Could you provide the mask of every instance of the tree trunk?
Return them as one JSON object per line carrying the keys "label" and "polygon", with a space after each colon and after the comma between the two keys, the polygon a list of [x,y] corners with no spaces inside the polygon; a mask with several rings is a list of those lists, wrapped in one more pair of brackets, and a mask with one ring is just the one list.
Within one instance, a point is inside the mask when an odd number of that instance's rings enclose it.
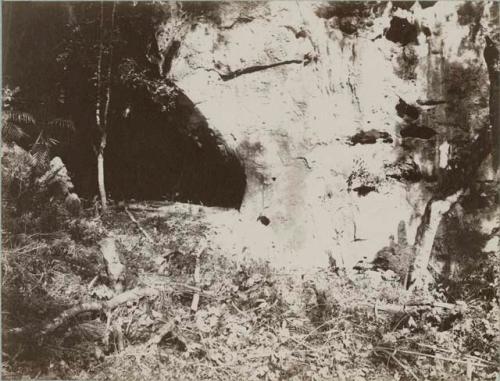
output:
{"label": "tree trunk", "polygon": [[449,211],[458,200],[464,191],[460,190],[443,200],[430,200],[427,206],[420,226],[417,232],[417,236],[415,240],[416,253],[412,271],[409,276],[408,288],[411,290],[424,288],[429,282],[431,276],[428,270],[428,266],[430,260],[435,237],[443,216]]}
{"label": "tree trunk", "polygon": [[107,128],[109,121],[109,111],[111,95],[112,70],[113,58],[113,38],[115,18],[116,8],[116,2],[113,2],[113,6],[111,16],[111,31],[109,39],[109,53],[108,66],[105,80],[106,82],[106,90],[104,102],[104,112],[101,116],[102,99],[103,73],[103,54],[105,49],[103,41],[104,35],[104,5],[101,1],[100,45],[97,68],[97,87],[98,89],[96,105],[96,123],[101,135],[100,140],[99,148],[97,152],[98,180],[98,185],[103,213],[107,210],[107,200],[105,186],[104,157],[104,153],[106,146],[107,132]]}
{"label": "tree trunk", "polygon": [[97,157],[98,177],[98,185],[101,202],[103,211],[107,211],[107,200],[105,188],[104,163],[104,152],[106,145],[106,135],[104,132],[101,138],[101,142],[98,153]]}

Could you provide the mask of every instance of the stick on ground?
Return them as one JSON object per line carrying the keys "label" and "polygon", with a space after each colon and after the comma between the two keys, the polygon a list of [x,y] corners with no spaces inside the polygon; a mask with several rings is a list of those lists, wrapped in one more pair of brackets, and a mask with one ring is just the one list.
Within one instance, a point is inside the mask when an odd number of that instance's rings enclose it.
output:
{"label": "stick on ground", "polygon": [[125,207],[125,210],[130,219],[135,223],[138,228],[144,236],[148,242],[153,243],[153,239],[151,237],[147,232],[139,223],[127,207]]}

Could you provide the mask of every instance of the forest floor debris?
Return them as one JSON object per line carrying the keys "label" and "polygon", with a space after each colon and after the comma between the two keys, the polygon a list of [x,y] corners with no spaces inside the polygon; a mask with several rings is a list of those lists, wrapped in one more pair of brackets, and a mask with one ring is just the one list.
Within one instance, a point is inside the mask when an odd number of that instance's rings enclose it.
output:
{"label": "forest floor debris", "polygon": [[[173,380],[230,379],[258,380],[432,380],[445,379],[482,380],[495,379],[500,367],[498,348],[498,304],[496,300],[449,300],[437,289],[431,301],[408,294],[397,281],[370,282],[370,275],[338,273],[326,269],[304,272],[295,270],[285,272],[259,260],[238,263],[212,249],[205,239],[211,227],[204,224],[199,213],[180,212],[167,218],[148,217],[146,212],[135,209],[135,222],[122,210],[114,210],[99,221],[88,217],[72,222],[73,234],[31,235],[24,245],[7,248],[3,263],[4,283],[22,285],[18,293],[34,295],[32,300],[13,300],[15,293],[4,286],[4,349],[3,379],[16,379],[20,377],[105,380],[138,379]],[[98,252],[97,242],[103,231],[112,233],[127,264],[124,286],[127,291],[118,295],[110,289],[103,260],[95,260]],[[36,334],[23,335],[25,327],[40,327]],[[138,224],[150,233],[151,243],[138,228]],[[73,261],[83,254],[76,268]],[[50,323],[44,323],[43,317],[51,316]],[[15,340],[7,335],[16,331]],[[87,310],[81,306],[97,306]]]}

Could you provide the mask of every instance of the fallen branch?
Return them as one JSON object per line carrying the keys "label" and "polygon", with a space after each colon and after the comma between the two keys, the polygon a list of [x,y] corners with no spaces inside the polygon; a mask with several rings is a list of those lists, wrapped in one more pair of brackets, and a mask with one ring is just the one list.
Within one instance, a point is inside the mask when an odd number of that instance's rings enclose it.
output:
{"label": "fallen branch", "polygon": [[159,294],[159,290],[150,287],[148,288],[138,288],[128,291],[116,296],[108,301],[100,302],[83,303],[63,311],[60,315],[46,323],[36,327],[30,326],[11,329],[7,331],[8,334],[15,335],[24,334],[30,331],[36,332],[39,337],[49,334],[65,324],[73,318],[84,312],[91,312],[108,311],[130,301],[147,297],[154,297]]}
{"label": "fallen branch", "polygon": [[406,366],[395,357],[395,353],[391,353],[387,351],[383,351],[386,355],[402,368],[404,370],[411,374],[414,379],[418,381],[419,379],[415,373],[408,367]]}
{"label": "fallen branch", "polygon": [[163,326],[162,327],[156,335],[149,340],[146,344],[146,348],[148,348],[152,346],[157,346],[165,336],[171,332],[175,326],[175,323],[171,321]]}
{"label": "fallen branch", "polygon": [[144,236],[148,242],[152,243],[154,242],[152,238],[151,237],[139,223],[127,207],[125,207],[125,210],[130,219],[135,223],[138,228]]}
{"label": "fallen branch", "polygon": [[[201,249],[197,252],[196,257],[196,261],[194,273],[194,279],[195,287],[199,288],[200,282],[201,282],[200,275],[200,259],[201,255],[204,251],[206,248],[206,243],[204,243]],[[197,312],[200,296],[199,292],[195,292],[193,296],[191,307],[192,312]]]}
{"label": "fallen branch", "polygon": [[104,259],[105,264],[107,273],[112,286],[116,293],[119,294],[123,292],[124,286],[124,275],[126,271],[125,260],[123,256],[119,252],[117,247],[115,238],[111,236],[102,239],[99,243],[100,250]]}
{"label": "fallen branch", "polygon": [[378,315],[378,311],[382,311],[390,313],[409,313],[416,312],[425,308],[439,308],[447,310],[455,310],[459,311],[466,308],[466,304],[455,304],[440,302],[432,302],[430,303],[411,303],[403,305],[399,305],[383,304],[376,303],[373,307],[376,315]]}
{"label": "fallen branch", "polygon": [[460,364],[465,364],[469,366],[485,367],[494,366],[498,366],[498,364],[493,365],[492,363],[481,360],[478,362],[471,363],[470,359],[468,360],[464,360],[448,357],[442,356],[438,354],[433,354],[435,355],[415,351],[405,350],[394,348],[379,346],[381,347],[375,347],[373,351],[377,351],[387,353],[391,353],[394,355],[398,353],[422,357],[426,357]]}

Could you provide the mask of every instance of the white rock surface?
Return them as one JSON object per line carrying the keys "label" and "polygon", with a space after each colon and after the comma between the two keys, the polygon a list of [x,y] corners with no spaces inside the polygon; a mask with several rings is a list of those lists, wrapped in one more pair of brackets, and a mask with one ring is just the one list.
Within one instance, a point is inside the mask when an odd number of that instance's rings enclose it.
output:
{"label": "white rock surface", "polygon": [[[430,197],[423,183],[404,183],[385,177],[384,167],[409,153],[424,174],[435,175],[440,169],[439,147],[448,144],[453,153],[454,122],[444,105],[423,107],[418,122],[436,129],[438,136],[430,141],[414,139],[404,148],[399,133],[405,122],[394,109],[401,97],[408,104],[417,106],[417,100],[447,100],[444,72],[454,65],[462,69],[472,67],[478,71],[479,90],[466,96],[480,105],[471,110],[467,122],[471,137],[488,119],[488,102],[481,103],[488,95],[488,78],[482,54],[482,34],[471,43],[469,26],[458,23],[456,2],[443,1],[423,10],[417,2],[409,11],[393,8],[390,1],[381,14],[371,17],[372,25],[359,29],[357,34],[347,35],[332,26],[332,21],[317,17],[316,10],[325,3],[274,1],[266,3],[233,3],[220,6],[220,26],[203,19],[186,32],[169,74],[207,119],[209,127],[221,134],[227,145],[243,159],[247,177],[247,189],[240,214],[228,213],[220,218],[233,232],[220,243],[240,252],[250,251],[278,264],[305,266],[327,265],[329,250],[346,266],[351,266],[364,256],[370,259],[386,244],[389,235],[396,235],[399,221],[405,221],[410,242],[414,239],[419,220]],[[432,35],[428,38],[420,30],[417,44],[401,45],[377,36],[384,33],[394,15],[430,28]],[[347,179],[360,165],[372,179],[382,179],[375,190],[363,197],[348,189]],[[390,133],[393,143],[345,144],[357,132],[373,129]],[[292,60],[299,61],[241,75],[225,81],[219,75],[259,65],[267,65]],[[415,57],[414,67],[404,67],[404,57]],[[256,220],[261,215],[268,217],[271,223],[266,227]],[[307,31],[307,36],[297,38],[291,29]],[[317,58],[317,62],[304,60],[307,55]],[[485,7],[486,18],[490,8]],[[246,21],[237,21],[243,15]]]}

